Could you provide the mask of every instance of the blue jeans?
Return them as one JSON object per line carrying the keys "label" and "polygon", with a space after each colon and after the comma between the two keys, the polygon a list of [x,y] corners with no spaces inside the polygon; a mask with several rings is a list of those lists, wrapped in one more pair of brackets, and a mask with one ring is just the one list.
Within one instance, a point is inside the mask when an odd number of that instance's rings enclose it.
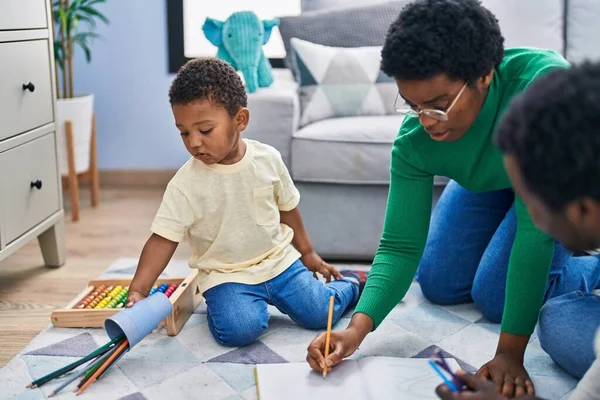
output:
{"label": "blue jeans", "polygon": [[235,283],[225,283],[209,289],[203,294],[206,300],[208,324],[210,330],[217,342],[226,346],[244,346],[254,342],[268,325],[269,315],[267,309],[267,303],[274,306],[304,328],[309,329],[324,329],[327,325],[330,295],[334,297],[333,323],[337,322],[344,312],[358,301],[359,289],[357,284],[345,279],[337,280],[326,284],[315,279],[310,271],[298,260],[282,273],[269,281],[255,285]]}
{"label": "blue jeans", "polygon": [[538,327],[538,335],[541,346],[550,356],[553,360],[570,374],[580,380],[595,360],[594,343],[595,336],[600,324],[600,297],[594,294],[575,291],[549,300],[541,309]]}
{"label": "blue jeans", "polygon": [[[473,194],[450,180],[441,196],[432,214],[428,240],[418,270],[418,280],[426,298],[435,304],[448,305],[474,302],[483,315],[492,322],[501,322],[505,300],[505,291],[509,257],[516,230],[516,216],[514,206],[514,193],[512,188]],[[556,243],[546,294],[544,301],[557,296],[578,290],[589,292],[600,286],[600,258],[595,256],[574,257],[563,245]]]}

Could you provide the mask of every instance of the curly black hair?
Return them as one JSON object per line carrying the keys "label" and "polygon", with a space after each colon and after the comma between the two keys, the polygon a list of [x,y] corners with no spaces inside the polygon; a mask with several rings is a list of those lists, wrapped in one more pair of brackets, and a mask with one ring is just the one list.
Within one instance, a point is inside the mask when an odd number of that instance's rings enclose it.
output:
{"label": "curly black hair", "polygon": [[390,26],[382,51],[381,69],[385,74],[398,80],[425,80],[441,74],[446,74],[451,80],[472,81],[483,76],[500,64],[504,56],[504,40],[496,17],[477,0],[417,0],[404,7],[397,18]]}
{"label": "curly black hair", "polygon": [[585,62],[567,69],[557,69],[549,72],[531,84],[529,88],[514,98],[500,120],[494,139],[497,146],[506,154],[514,156],[520,169],[525,183],[530,190],[542,199],[553,211],[561,211],[568,204],[578,198],[589,197],[600,201],[600,63]]}
{"label": "curly black hair", "polygon": [[232,117],[242,108],[247,106],[247,95],[242,81],[230,64],[215,57],[200,57],[189,61],[180,68],[169,89],[169,99],[171,104],[187,104],[195,100],[203,100],[207,99],[225,108]]}

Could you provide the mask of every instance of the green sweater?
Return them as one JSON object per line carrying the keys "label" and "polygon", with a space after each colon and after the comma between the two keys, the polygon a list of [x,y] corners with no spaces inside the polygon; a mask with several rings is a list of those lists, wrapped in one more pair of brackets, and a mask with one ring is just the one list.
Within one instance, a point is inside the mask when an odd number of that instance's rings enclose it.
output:
{"label": "green sweater", "polygon": [[[480,192],[509,188],[511,184],[504,168],[502,154],[493,142],[493,133],[503,111],[515,95],[527,88],[530,83],[551,69],[559,67],[568,68],[569,63],[556,52],[529,48],[506,49],[503,62],[495,69],[487,97],[474,123],[463,137],[453,142],[436,142],[427,135],[417,118],[407,117],[403,122],[392,149],[390,188],[382,237],[366,285],[355,312],[365,313],[371,317],[376,328],[406,293],[413,279],[423,252],[429,228],[434,174],[449,177],[469,191]],[[515,202],[517,229],[510,255],[506,288],[506,298],[501,329],[505,332],[520,335],[529,335],[533,332],[544,296],[553,254],[554,240],[535,227],[523,202],[517,198]]]}

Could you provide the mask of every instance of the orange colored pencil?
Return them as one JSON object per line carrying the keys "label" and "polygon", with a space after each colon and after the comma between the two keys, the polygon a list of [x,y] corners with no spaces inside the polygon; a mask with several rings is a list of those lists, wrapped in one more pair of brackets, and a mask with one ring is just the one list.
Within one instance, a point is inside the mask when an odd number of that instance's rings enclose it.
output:
{"label": "orange colored pencil", "polygon": [[[325,360],[326,360],[329,354],[332,323],[334,303],[334,296],[330,296],[328,319],[326,338],[325,350],[325,354],[324,356]],[[323,378],[325,378],[327,374],[327,367],[325,363],[323,370]]]}
{"label": "orange colored pencil", "polygon": [[90,384],[94,382],[97,378],[111,363],[126,347],[129,344],[126,338],[121,344],[117,350],[105,361],[103,365],[101,365],[85,384],[77,391],[76,395],[81,394]]}

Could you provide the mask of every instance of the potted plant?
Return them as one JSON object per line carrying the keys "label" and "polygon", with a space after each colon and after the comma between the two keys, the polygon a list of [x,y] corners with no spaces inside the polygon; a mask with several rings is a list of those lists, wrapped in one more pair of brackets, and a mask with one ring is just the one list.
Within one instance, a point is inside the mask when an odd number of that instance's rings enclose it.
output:
{"label": "potted plant", "polygon": [[96,206],[98,202],[98,193],[97,170],[95,155],[94,97],[93,93],[79,93],[75,91],[73,80],[73,64],[74,46],[78,46],[82,49],[87,62],[91,62],[91,45],[93,40],[100,37],[95,31],[99,22],[110,23],[105,15],[96,9],[97,4],[105,3],[105,0],[53,0],[52,7],[53,18],[55,73],[57,99],[56,110],[56,129],[59,153],[59,162],[62,176],[68,176],[69,188],[71,195],[73,220],[78,220],[78,181],[77,176],[87,172],[91,172],[92,187],[92,205]]}

